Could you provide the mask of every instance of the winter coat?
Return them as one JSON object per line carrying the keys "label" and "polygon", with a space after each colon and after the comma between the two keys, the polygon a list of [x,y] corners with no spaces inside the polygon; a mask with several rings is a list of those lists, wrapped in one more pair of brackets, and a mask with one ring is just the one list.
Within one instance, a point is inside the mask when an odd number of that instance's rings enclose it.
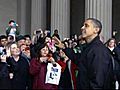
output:
{"label": "winter coat", "polygon": [[69,59],[66,63],[61,60],[57,61],[57,63],[62,67],[62,71],[60,80],[59,85],[59,89],[68,89],[71,90],[69,89],[73,90],[76,89],[76,74],[77,66],[70,60]]}
{"label": "winter coat", "polygon": [[112,53],[112,54],[114,58],[114,76],[115,74],[114,78],[115,76],[115,81],[119,81],[118,82],[120,86],[120,45],[119,45],[115,47]]}
{"label": "winter coat", "polygon": [[112,53],[115,61],[115,70],[119,71],[120,73],[120,47],[118,46],[114,48]]}
{"label": "winter coat", "polygon": [[0,62],[0,89],[11,89],[10,85],[11,85],[9,74],[9,71],[8,64],[4,62]]}
{"label": "winter coat", "polygon": [[86,48],[81,55],[80,61],[79,64],[79,70],[77,80],[77,88],[80,89],[111,89],[113,85],[113,69],[111,55],[107,48],[106,48],[100,40],[98,36],[92,40],[87,46]]}
{"label": "winter coat", "polygon": [[26,57],[25,59],[24,57],[20,55],[20,57],[18,61],[16,62],[13,57],[9,57],[7,61],[9,65],[11,65],[12,70],[13,74],[13,79],[11,80],[12,86],[11,88],[14,89],[24,89],[28,88],[29,81],[28,83],[29,79],[29,64],[27,60],[26,61]]}
{"label": "winter coat", "polygon": [[45,62],[41,63],[36,59],[38,58],[33,58],[30,63],[30,73],[33,77],[33,89],[38,89],[45,90],[46,89],[51,90],[55,89],[56,90],[57,89],[57,85],[53,85],[51,84],[45,83],[46,74],[47,70],[47,63],[43,63]]}

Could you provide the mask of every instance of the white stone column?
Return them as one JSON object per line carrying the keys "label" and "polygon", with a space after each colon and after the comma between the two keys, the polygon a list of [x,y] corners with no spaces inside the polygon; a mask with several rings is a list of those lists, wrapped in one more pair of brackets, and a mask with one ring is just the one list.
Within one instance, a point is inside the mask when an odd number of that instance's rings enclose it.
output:
{"label": "white stone column", "polygon": [[26,32],[26,0],[17,0],[17,6],[18,4],[17,9],[18,9],[17,16],[17,21],[19,22],[17,22],[19,25],[20,34],[25,34]]}
{"label": "white stone column", "polygon": [[23,35],[27,34],[31,34],[31,25],[30,27],[31,23],[31,7],[30,9],[31,5],[31,1],[29,0],[17,0],[17,22],[19,26],[18,27],[20,31],[20,34],[24,34]]}
{"label": "white stone column", "polygon": [[32,2],[31,11],[32,9],[31,14],[31,35],[33,35],[34,30],[35,30],[40,28],[44,30],[45,28],[46,30],[46,0],[32,0],[31,4]]}
{"label": "white stone column", "polygon": [[51,31],[53,35],[53,31],[56,29],[58,29],[59,34],[62,41],[64,38],[70,37],[70,0],[51,0]]}
{"label": "white stone column", "polygon": [[103,36],[105,41],[107,41],[110,37],[111,39],[112,31],[112,0],[85,0],[85,18],[96,18],[102,22],[102,26],[103,26],[101,35]]}

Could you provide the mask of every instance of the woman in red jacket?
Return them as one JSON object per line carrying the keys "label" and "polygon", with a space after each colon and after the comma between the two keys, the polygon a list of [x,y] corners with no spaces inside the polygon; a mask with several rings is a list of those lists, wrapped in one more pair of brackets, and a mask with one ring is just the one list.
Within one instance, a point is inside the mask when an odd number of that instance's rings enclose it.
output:
{"label": "woman in red jacket", "polygon": [[48,62],[54,62],[55,61],[52,56],[50,57],[48,57],[49,53],[49,50],[47,45],[46,44],[42,44],[40,45],[39,46],[38,50],[37,54],[38,52],[37,58],[33,58],[30,63],[30,72],[32,76],[33,74],[33,89],[44,89],[42,90],[47,89],[52,90],[53,89],[57,89],[57,85],[49,84],[50,83],[45,83],[46,74],[47,70],[47,66]]}

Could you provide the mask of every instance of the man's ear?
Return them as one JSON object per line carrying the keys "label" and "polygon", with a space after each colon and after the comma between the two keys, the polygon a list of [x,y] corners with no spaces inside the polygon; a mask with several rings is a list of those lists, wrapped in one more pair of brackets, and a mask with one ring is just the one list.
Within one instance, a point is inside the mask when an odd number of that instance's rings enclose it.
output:
{"label": "man's ear", "polygon": [[97,34],[99,32],[99,28],[95,28],[95,34]]}

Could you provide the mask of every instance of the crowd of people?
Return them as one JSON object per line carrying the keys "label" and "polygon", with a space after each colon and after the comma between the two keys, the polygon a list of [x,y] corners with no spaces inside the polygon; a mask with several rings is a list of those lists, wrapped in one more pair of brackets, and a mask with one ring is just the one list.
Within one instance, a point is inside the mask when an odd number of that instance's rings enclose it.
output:
{"label": "crowd of people", "polygon": [[55,30],[53,35],[50,34],[52,33],[48,30],[43,30],[39,29],[34,31],[34,34],[32,38],[30,35],[22,35],[19,33],[18,26],[14,20],[9,21],[9,26],[6,31],[6,35],[0,35],[0,89],[38,89],[61,90],[67,89],[71,90],[78,89],[114,89],[119,88],[120,78],[120,44],[115,42],[115,38],[111,38],[108,42],[104,43],[100,40],[100,34],[102,29],[102,25],[100,21],[94,18],[89,18],[85,20],[85,21],[82,28],[79,30],[83,33],[79,36],[75,35],[70,38],[66,38],[63,40],[61,40],[57,29]]}

